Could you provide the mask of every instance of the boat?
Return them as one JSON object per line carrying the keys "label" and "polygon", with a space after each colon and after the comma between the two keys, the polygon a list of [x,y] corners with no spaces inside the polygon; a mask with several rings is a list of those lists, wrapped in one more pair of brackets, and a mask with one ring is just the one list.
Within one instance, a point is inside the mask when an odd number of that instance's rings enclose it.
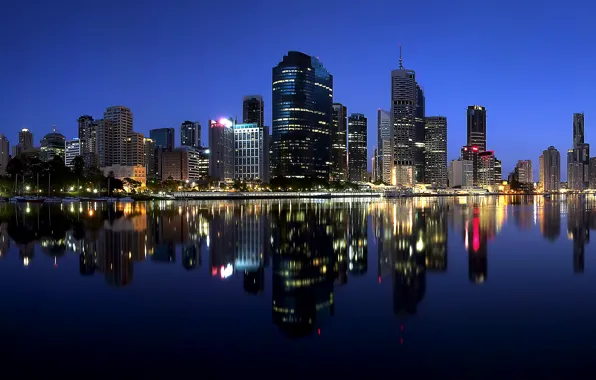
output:
{"label": "boat", "polygon": [[121,198],[117,198],[117,201],[120,202],[134,202],[134,199],[130,197],[123,197]]}
{"label": "boat", "polygon": [[17,202],[39,203],[43,203],[45,198],[41,198],[29,196],[16,196],[11,198],[10,197],[9,201],[14,203]]}
{"label": "boat", "polygon": [[61,200],[63,201],[61,202],[65,203],[80,202],[81,200],[81,199],[74,197],[67,197]]}
{"label": "boat", "polygon": [[52,197],[48,197],[44,198],[44,203],[62,203],[62,198]]}

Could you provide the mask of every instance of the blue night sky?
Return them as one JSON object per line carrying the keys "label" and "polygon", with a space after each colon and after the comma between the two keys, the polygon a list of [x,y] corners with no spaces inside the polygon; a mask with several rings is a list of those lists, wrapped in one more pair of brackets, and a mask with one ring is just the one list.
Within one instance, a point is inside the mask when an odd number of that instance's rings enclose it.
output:
{"label": "blue night sky", "polygon": [[[596,143],[591,122],[595,109],[596,76],[593,67],[596,51],[592,48],[596,27],[592,19],[596,6],[587,1],[428,1],[380,1],[352,2],[329,0],[274,1],[270,0],[172,1],[136,0],[122,1],[6,1],[0,14],[0,89],[1,130],[14,142],[19,128],[32,128],[37,143],[53,124],[68,138],[76,136],[76,119],[85,113],[99,119],[108,105],[123,105],[133,109],[135,130],[147,134],[150,128],[177,127],[183,120],[198,120],[204,126],[208,119],[229,115],[241,117],[242,96],[249,94],[263,94],[266,106],[266,124],[271,124],[271,70],[288,50],[299,50],[318,57],[334,77],[334,100],[346,104],[349,112],[364,113],[369,119],[369,157],[376,142],[376,110],[390,107],[390,71],[398,66],[398,43],[403,45],[405,67],[415,70],[426,94],[427,114],[448,116],[448,160],[457,157],[466,137],[466,106],[478,103],[487,107],[488,146],[503,162],[503,175],[507,175],[518,159],[532,159],[536,176],[540,151],[554,144],[562,154],[562,165],[572,141],[572,112],[586,112],[586,143]],[[208,141],[204,127],[203,141]]]}

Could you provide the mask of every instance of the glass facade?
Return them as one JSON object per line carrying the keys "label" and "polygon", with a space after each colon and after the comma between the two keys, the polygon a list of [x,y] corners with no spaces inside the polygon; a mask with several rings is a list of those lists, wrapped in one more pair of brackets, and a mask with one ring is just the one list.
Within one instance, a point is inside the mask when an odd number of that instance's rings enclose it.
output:
{"label": "glass facade", "polygon": [[331,137],[332,141],[331,152],[331,161],[332,163],[330,181],[344,181],[348,180],[347,161],[347,107],[339,103],[334,103],[332,106],[332,126]]}
{"label": "glass facade", "polygon": [[368,177],[367,172],[367,118],[362,114],[351,114],[348,120],[348,146],[349,152],[348,157],[349,179],[352,182],[366,182]]}
{"label": "glass facade", "polygon": [[273,177],[279,176],[299,178],[314,177],[325,180],[329,179],[331,135],[331,127],[333,92],[333,78],[317,58],[295,51],[290,51],[272,71],[272,163]]}
{"label": "glass facade", "polygon": [[238,124],[234,125],[234,142],[235,146],[234,155],[234,179],[239,180],[256,180],[267,181],[265,159],[265,154],[269,151],[266,148],[268,134],[264,128],[259,127],[257,123],[252,123],[248,124]]}
{"label": "glass facade", "polygon": [[181,146],[189,146],[197,148],[201,147],[200,140],[201,126],[199,122],[186,121],[181,124],[180,128]]}
{"label": "glass facade", "polygon": [[163,150],[170,151],[174,150],[175,143],[174,128],[161,128],[155,129],[150,130],[150,138],[155,144],[156,148],[162,148]]}

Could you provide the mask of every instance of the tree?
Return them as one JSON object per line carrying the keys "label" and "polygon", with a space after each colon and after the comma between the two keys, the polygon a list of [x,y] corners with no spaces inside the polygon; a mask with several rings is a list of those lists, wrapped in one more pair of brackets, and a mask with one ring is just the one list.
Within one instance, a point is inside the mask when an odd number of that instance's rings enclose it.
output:
{"label": "tree", "polygon": [[83,178],[85,169],[85,163],[83,157],[79,155],[74,158],[72,163],[73,167],[72,171],[77,180]]}
{"label": "tree", "polygon": [[17,157],[13,158],[8,162],[6,170],[13,180],[14,180],[17,175],[22,175],[23,173],[24,168],[23,167],[23,163],[21,159]]}

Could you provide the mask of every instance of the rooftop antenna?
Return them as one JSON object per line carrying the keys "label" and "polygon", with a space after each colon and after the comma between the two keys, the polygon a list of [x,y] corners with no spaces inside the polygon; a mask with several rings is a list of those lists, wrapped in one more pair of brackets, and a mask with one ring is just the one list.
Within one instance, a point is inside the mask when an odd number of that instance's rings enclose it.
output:
{"label": "rooftop antenna", "polygon": [[403,45],[399,44],[399,67],[400,69],[404,69],[403,65],[402,52],[402,46]]}

